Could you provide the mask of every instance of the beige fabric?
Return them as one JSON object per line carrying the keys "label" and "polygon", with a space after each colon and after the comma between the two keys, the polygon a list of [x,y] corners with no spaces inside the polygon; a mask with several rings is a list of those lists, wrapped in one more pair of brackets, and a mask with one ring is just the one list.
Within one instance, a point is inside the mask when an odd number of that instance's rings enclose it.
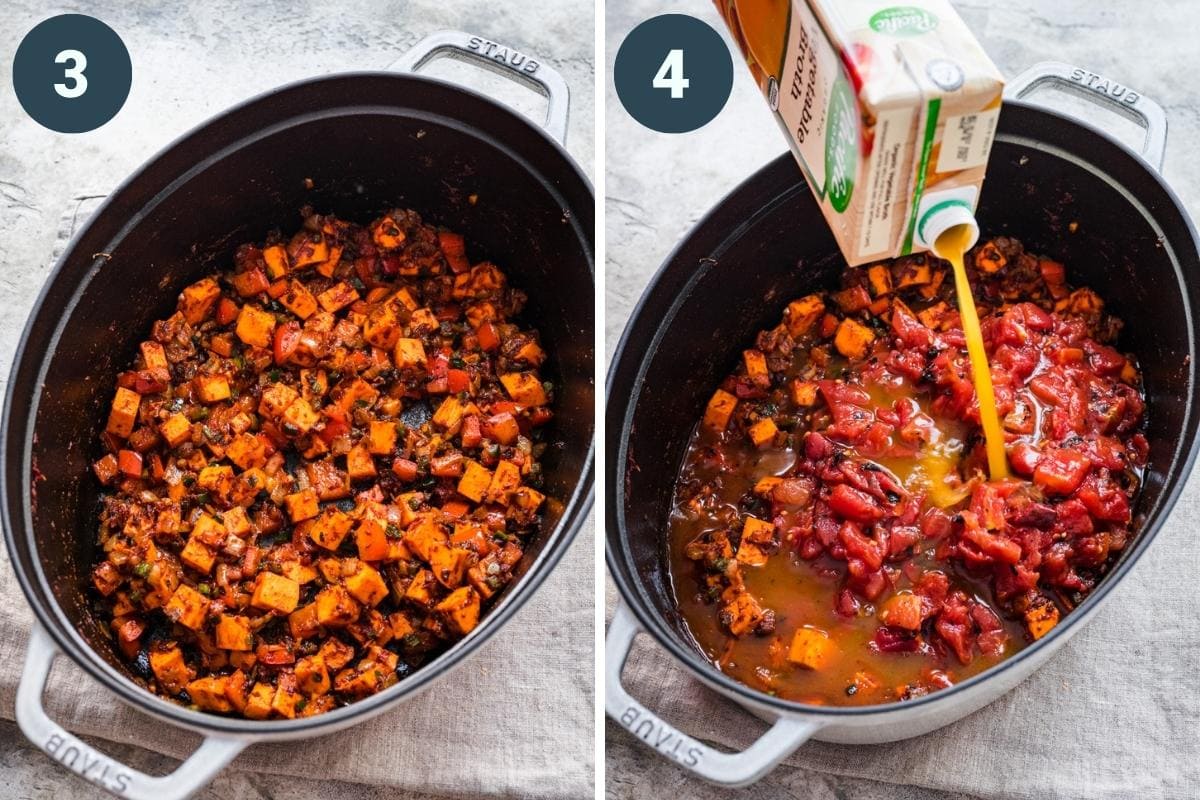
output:
{"label": "beige fabric", "polygon": [[[594,777],[593,732],[593,620],[591,603],[578,600],[593,597],[592,528],[590,521],[550,578],[506,626],[459,668],[413,699],[357,727],[318,739],[250,747],[230,768],[399,787],[435,795],[458,796],[499,795],[526,798],[574,798],[591,795]],[[44,702],[52,718],[74,732],[145,747],[176,757],[184,757],[196,747],[199,738],[153,720],[123,704],[65,657],[58,658]],[[0,556],[0,603],[9,612],[0,619],[0,715],[10,719],[32,617],[5,553]]]}
{"label": "beige fabric", "polygon": [[[1200,637],[1196,636],[1195,533],[1200,527],[1200,475],[1191,478],[1174,512],[1154,544],[1097,616],[1037,673],[1000,700],[953,725],[915,739],[875,746],[847,746],[810,741],[784,764],[828,773],[945,790],[991,800],[1112,800],[1200,797],[1200,679]],[[733,703],[701,686],[645,635],[637,639],[623,681],[633,695],[690,734],[725,748],[745,748],[767,727]],[[609,613],[616,595],[609,581]],[[608,729],[625,738],[629,734],[609,724]]]}

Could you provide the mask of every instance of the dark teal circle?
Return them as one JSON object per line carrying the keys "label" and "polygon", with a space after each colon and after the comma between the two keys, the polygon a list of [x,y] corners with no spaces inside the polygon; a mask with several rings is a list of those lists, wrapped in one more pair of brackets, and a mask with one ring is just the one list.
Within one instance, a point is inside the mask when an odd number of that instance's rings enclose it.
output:
{"label": "dark teal circle", "polygon": [[[44,127],[63,133],[80,133],[95,129],[112,119],[124,104],[131,87],[132,67],[129,53],[120,37],[106,24],[92,17],[80,14],[65,14],[46,19],[30,30],[17,48],[12,71],[14,90],[21,106],[29,116]],[[78,66],[76,61],[56,63],[55,58],[65,50],[77,50],[87,60],[81,71],[87,85],[83,93],[75,97],[63,97],[55,88],[55,83],[71,88],[75,82],[65,72]]]}
{"label": "dark teal circle", "polygon": [[[666,14],[646,20],[631,31],[619,47],[614,64],[614,83],[619,100],[630,115],[646,128],[665,133],[681,133],[696,130],[714,119],[725,105],[732,91],[733,65],[729,49],[718,32],[701,20],[683,14]],[[654,79],[672,50],[682,50],[683,75],[691,84],[683,90],[683,98],[672,98],[669,89],[653,87]]]}

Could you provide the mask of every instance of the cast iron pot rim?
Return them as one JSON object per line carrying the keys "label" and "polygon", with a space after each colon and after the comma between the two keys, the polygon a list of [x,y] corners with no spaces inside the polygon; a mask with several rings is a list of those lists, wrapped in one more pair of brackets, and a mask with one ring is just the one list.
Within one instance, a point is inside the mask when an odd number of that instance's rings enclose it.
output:
{"label": "cast iron pot rim", "polygon": [[[1075,628],[1087,621],[1145,552],[1171,513],[1196,460],[1200,433],[1199,427],[1188,442],[1180,442],[1174,461],[1176,481],[1161,500],[1157,519],[1138,533],[1132,549],[1097,587],[1048,634],[988,669],[951,686],[911,700],[860,706],[820,706],[779,698],[749,687],[715,668],[694,648],[685,646],[658,615],[645,606],[640,592],[621,572],[622,557],[614,549],[610,535],[605,537],[606,564],[623,601],[632,611],[642,629],[701,682],[752,707],[766,707],[782,715],[854,719],[939,705],[962,695],[1075,633]],[[639,364],[620,424],[620,442],[615,462],[606,469],[614,477],[605,498],[607,527],[620,541],[628,537],[618,496],[624,497],[622,474],[627,452],[629,426],[651,349],[629,341],[635,321],[642,317],[647,303],[695,232],[702,228],[728,203],[782,163],[794,161],[791,152],[784,152],[764,165],[722,197],[672,249],[643,292],[627,322],[608,370],[606,404],[613,402],[612,391],[621,361],[636,355]],[[1070,116],[1036,104],[1006,98],[1004,105],[1052,116],[1057,120],[1103,138],[1135,158],[1170,200],[1185,225],[1193,245],[1200,250],[1196,229],[1180,200],[1158,172],[1112,135],[1090,126]],[[721,241],[727,241],[783,198],[799,191],[808,191],[805,178],[798,174],[799,180],[753,212]],[[672,319],[681,300],[687,296],[696,276],[690,277],[662,317]],[[1192,312],[1189,370],[1193,384],[1195,380],[1196,318]],[[996,140],[1038,144],[1030,136],[997,134]],[[1186,285],[1184,267],[1177,257],[1172,258],[1178,278]],[[1195,412],[1188,408],[1182,425],[1185,432]],[[662,332],[661,322],[652,341],[656,343]],[[1165,248],[1174,256],[1174,252],[1163,236]],[[1191,312],[1190,299],[1185,295],[1185,304]],[[1077,161],[1089,160],[1073,154]],[[1108,171],[1095,169],[1107,177]]]}
{"label": "cast iron pot rim", "polygon": [[[33,534],[31,509],[32,444],[41,394],[40,387],[30,407],[22,456],[20,521],[36,575],[33,581],[20,564],[13,511],[6,492],[0,492],[0,508],[6,544],[17,580],[38,621],[53,639],[57,647],[88,674],[127,703],[153,717],[202,734],[218,733],[266,741],[312,736],[336,730],[378,714],[423,689],[461,663],[509,621],[547,578],[578,534],[594,502],[594,432],[581,473],[555,528],[546,534],[542,551],[510,592],[482,617],[479,627],[390,688],[323,714],[287,720],[248,720],[195,711],[163,699],[138,684],[103,660],[68,621],[47,581]],[[29,335],[48,293],[87,232],[144,173],[178,147],[203,136],[213,124],[282,93],[310,88],[322,83],[361,78],[407,80],[434,84],[490,106],[489,112],[515,120],[552,147],[594,199],[593,185],[561,143],[521,114],[472,89],[432,76],[387,70],[357,70],[297,79],[254,95],[212,115],[155,152],[116,187],[72,237],[42,285],[18,340],[9,374],[15,374],[17,366],[31,356],[26,351]],[[211,161],[259,137],[274,125],[261,127],[210,153],[165,183],[134,217],[139,218],[159,203],[166,192]],[[0,418],[0,487],[10,480],[4,455],[9,452],[14,384],[10,382]],[[539,175],[546,173],[495,139],[483,137],[491,146],[506,152],[517,162]],[[589,271],[594,278],[593,232],[580,225]],[[482,129],[465,125],[446,111],[439,121],[457,124],[457,129],[477,135]],[[431,115],[402,105],[372,105],[353,108],[408,110],[415,115]],[[41,353],[37,380],[40,386],[48,353]],[[298,114],[288,120],[310,120],[311,115]],[[114,237],[121,238],[129,222],[119,228]],[[543,182],[557,189],[557,184],[545,177]],[[57,342],[61,329],[52,336]]]}

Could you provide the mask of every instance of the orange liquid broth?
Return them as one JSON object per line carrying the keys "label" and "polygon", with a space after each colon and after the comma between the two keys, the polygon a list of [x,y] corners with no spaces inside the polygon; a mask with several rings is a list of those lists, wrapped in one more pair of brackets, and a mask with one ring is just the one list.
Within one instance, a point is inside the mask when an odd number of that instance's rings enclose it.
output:
{"label": "orange liquid broth", "polygon": [[955,278],[957,302],[970,359],[974,383],[979,403],[979,411],[985,439],[989,470],[992,480],[998,480],[1008,477],[1008,466],[1004,440],[996,405],[994,391],[978,315],[965,268],[964,259],[972,231],[966,224],[947,229],[937,240],[937,249],[951,264]]}
{"label": "orange liquid broth", "polygon": [[[1083,599],[1133,535],[1131,511],[1147,456],[1140,375],[1135,360],[1112,347],[1120,326],[1092,291],[1067,287],[1063,265],[1026,253],[1016,240],[992,240],[950,264],[928,255],[845,270],[841,290],[798,299],[789,304],[780,324],[747,343],[743,364],[721,383],[693,434],[677,478],[666,544],[674,598],[698,650],[723,673],[753,688],[794,702],[857,707],[905,700],[948,687],[994,666],[1040,638]],[[847,525],[884,554],[875,570],[885,585],[858,582]],[[862,484],[873,480],[878,515],[857,517],[855,503],[835,502],[833,495]],[[844,422],[893,420],[885,438],[845,433]],[[1066,571],[1043,567],[1028,586],[1005,577],[1052,561]],[[761,616],[738,632],[738,608],[745,597]],[[780,480],[805,491],[782,500],[774,488]],[[919,619],[903,615],[901,596],[922,608]],[[839,386],[852,391],[851,404],[837,411]],[[1069,406],[1070,386],[1092,402]],[[1092,455],[1081,478],[1077,449]],[[965,644],[951,630],[955,624],[971,629]],[[920,420],[920,436],[911,436],[906,420]],[[1014,318],[1033,333],[1010,332]],[[819,522],[837,522],[836,539]]]}

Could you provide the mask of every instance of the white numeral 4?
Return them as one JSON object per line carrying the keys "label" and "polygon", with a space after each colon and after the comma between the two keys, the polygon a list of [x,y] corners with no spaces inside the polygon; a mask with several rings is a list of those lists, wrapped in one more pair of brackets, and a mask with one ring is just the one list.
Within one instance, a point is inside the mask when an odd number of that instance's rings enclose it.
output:
{"label": "white numeral 4", "polygon": [[69,99],[78,97],[86,93],[88,82],[83,72],[87,65],[86,56],[80,51],[73,49],[67,49],[58,53],[55,58],[55,63],[60,64],[70,62],[70,66],[64,69],[64,77],[70,81],[70,85],[59,83],[54,84],[55,91],[61,96]]}
{"label": "white numeral 4", "polygon": [[671,99],[683,99],[684,89],[690,88],[690,80],[683,75],[683,49],[671,49],[662,63],[652,82],[653,89],[669,89]]}

